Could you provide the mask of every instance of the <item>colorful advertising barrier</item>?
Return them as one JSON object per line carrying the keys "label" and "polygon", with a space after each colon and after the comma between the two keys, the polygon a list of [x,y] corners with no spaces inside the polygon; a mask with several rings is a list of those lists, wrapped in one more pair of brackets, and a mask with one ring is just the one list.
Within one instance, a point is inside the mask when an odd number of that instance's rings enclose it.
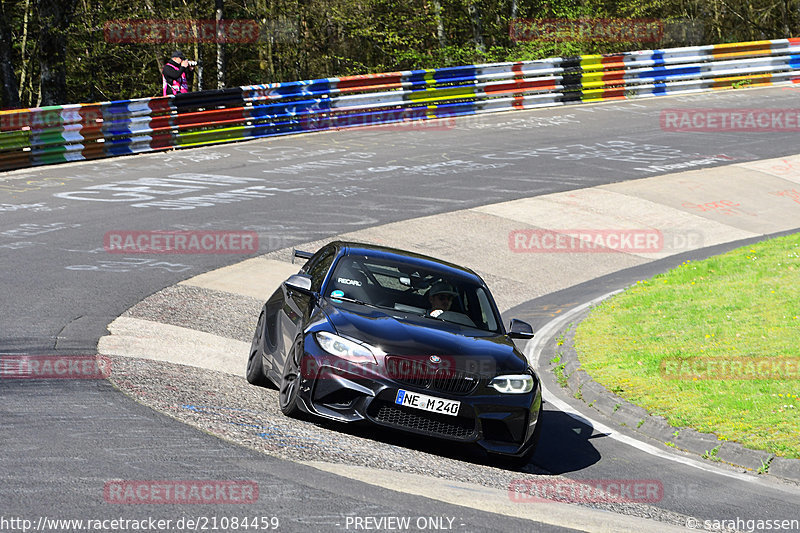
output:
{"label": "colorful advertising barrier", "polygon": [[[423,120],[511,110],[633,98],[800,81],[800,38],[593,55],[397,72],[256,85],[182,94],[175,96],[0,111],[0,171],[48,164],[323,130],[380,125],[405,125]],[[661,118],[665,129],[706,128],[717,118],[695,113],[691,117],[667,115]]]}

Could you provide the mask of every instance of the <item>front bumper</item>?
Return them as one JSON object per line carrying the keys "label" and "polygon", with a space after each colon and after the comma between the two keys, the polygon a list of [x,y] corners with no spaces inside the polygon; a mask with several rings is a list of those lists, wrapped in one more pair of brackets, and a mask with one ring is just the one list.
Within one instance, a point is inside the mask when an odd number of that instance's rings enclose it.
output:
{"label": "front bumper", "polygon": [[[541,405],[541,389],[537,377],[535,389],[525,394],[502,394],[489,387],[485,379],[468,395],[449,394],[392,380],[383,373],[380,364],[355,364],[324,352],[313,340],[307,338],[304,356],[301,362],[300,406],[309,413],[342,422],[366,421],[378,425],[412,433],[462,442],[476,443],[489,452],[510,455],[522,455],[531,447]],[[462,402],[457,416],[435,413],[396,404],[395,399],[399,389]]]}

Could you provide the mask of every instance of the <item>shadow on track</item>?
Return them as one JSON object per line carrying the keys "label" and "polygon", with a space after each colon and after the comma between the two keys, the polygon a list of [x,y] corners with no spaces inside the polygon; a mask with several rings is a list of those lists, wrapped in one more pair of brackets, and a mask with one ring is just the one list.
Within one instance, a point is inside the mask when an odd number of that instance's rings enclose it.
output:
{"label": "shadow on track", "polygon": [[490,455],[478,446],[402,432],[369,424],[346,424],[306,416],[301,419],[322,428],[339,433],[355,436],[451,459],[509,470],[519,470],[540,475],[557,475],[581,470],[599,461],[601,456],[590,440],[605,436],[594,432],[593,428],[555,409],[546,407],[542,417],[542,431],[537,448],[529,465],[522,468],[514,468],[501,456]]}
{"label": "shadow on track", "polygon": [[603,437],[603,433],[595,433],[592,427],[546,404],[543,416],[543,424],[541,436],[535,453],[532,460],[534,465],[555,475],[578,471],[598,462],[601,456],[591,442],[591,439]]}

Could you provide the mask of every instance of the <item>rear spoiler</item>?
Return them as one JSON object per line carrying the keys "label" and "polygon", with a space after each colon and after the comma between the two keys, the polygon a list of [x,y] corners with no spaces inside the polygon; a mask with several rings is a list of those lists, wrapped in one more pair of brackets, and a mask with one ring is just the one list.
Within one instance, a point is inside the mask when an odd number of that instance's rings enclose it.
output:
{"label": "rear spoiler", "polygon": [[314,254],[313,252],[309,252],[296,249],[293,249],[292,262],[293,264],[295,258],[298,258],[306,260],[310,259]]}

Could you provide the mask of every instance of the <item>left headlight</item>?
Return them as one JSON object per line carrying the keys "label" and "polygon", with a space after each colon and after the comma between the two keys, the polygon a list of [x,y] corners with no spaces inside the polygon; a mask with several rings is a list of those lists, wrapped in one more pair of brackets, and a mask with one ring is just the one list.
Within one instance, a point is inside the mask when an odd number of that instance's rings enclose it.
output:
{"label": "left headlight", "polygon": [[381,349],[368,346],[326,331],[320,331],[315,333],[315,337],[320,346],[327,352],[332,355],[358,363],[365,363],[378,364],[375,357],[376,353],[381,354]]}
{"label": "left headlight", "polygon": [[499,392],[513,394],[523,394],[532,391],[535,383],[533,377],[527,374],[522,374],[518,375],[503,375],[495,377],[489,384],[489,385]]}

